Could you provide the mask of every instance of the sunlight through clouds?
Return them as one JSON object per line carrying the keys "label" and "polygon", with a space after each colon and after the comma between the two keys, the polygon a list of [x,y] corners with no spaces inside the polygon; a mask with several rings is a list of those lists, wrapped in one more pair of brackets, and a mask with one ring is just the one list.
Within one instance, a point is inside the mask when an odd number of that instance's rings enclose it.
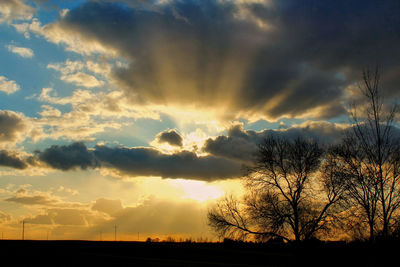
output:
{"label": "sunlight through clouds", "polygon": [[243,183],[246,167],[253,163],[258,146],[268,135],[290,139],[301,137],[317,140],[325,146],[336,144],[351,127],[351,100],[360,106],[360,112],[367,114],[358,86],[362,80],[362,71],[376,63],[382,67],[381,83],[383,99],[395,104],[400,97],[400,57],[400,19],[394,15],[400,12],[397,1],[310,1],[303,3],[296,0],[159,0],[155,1],[107,0],[53,1],[39,0],[0,0],[0,158],[0,228],[11,238],[20,238],[20,220],[27,219],[28,238],[42,238],[48,234],[55,239],[99,239],[99,232],[104,232],[104,239],[113,240],[113,226],[119,224],[121,237],[133,240],[137,231],[152,237],[172,235],[182,237],[212,235],[207,225],[207,209],[227,195],[242,196],[245,192]]}
{"label": "sunlight through clouds", "polygon": [[170,184],[180,189],[183,189],[184,195],[180,197],[183,199],[192,199],[201,202],[217,199],[221,197],[226,193],[222,189],[204,182],[180,179],[176,179],[178,180],[173,180],[169,181]]}

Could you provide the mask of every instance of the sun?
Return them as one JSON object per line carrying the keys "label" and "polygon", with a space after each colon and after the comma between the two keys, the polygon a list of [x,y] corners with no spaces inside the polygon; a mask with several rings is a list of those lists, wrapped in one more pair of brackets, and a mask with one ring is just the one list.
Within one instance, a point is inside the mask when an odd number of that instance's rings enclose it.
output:
{"label": "sun", "polygon": [[183,191],[183,193],[181,196],[182,199],[192,199],[200,202],[204,202],[210,200],[217,199],[221,197],[225,194],[224,190],[218,186],[212,185],[202,181],[197,181],[181,179],[169,180],[169,183],[173,186]]}

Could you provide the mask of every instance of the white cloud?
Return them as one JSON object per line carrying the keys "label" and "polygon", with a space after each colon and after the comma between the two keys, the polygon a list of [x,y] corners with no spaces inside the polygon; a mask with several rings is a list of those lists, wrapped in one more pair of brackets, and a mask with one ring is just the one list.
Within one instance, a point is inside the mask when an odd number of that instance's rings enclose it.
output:
{"label": "white cloud", "polygon": [[16,23],[11,24],[16,30],[18,32],[24,34],[25,38],[30,39],[31,33],[35,34],[37,36],[43,36],[43,30],[40,21],[37,20],[39,19],[33,18],[32,21],[28,22]]}
{"label": "white cloud", "polygon": [[57,118],[61,117],[62,114],[61,111],[51,106],[47,105],[43,105],[41,106],[43,110],[38,113],[39,114],[43,117],[52,118]]}
{"label": "white cloud", "polygon": [[104,82],[99,80],[95,77],[91,75],[87,74],[83,72],[79,72],[69,75],[62,75],[60,79],[66,82],[76,84],[77,86],[81,86],[89,88],[103,86]]}
{"label": "white cloud", "polygon": [[[55,44],[64,45],[66,50],[69,51],[84,55],[100,54],[108,56],[113,57],[117,56],[117,51],[110,47],[105,46],[98,41],[99,40],[92,39],[69,28],[65,27],[61,24],[57,22],[50,24],[42,25],[38,19],[34,18],[28,23],[18,23],[12,24],[18,32],[23,33],[26,38],[30,38],[30,33],[36,34],[35,35],[44,37],[47,41]],[[61,18],[63,18],[68,12],[64,13],[62,11]]]}
{"label": "white cloud", "polygon": [[32,49],[23,47],[20,47],[12,45],[7,45],[8,51],[9,51],[18,55],[24,58],[32,58],[34,55],[34,53]]}
{"label": "white cloud", "polygon": [[47,67],[49,69],[53,69],[60,72],[62,75],[66,75],[79,71],[83,70],[85,66],[84,66],[83,62],[79,61],[72,61],[69,59],[68,59],[64,62],[66,63],[58,63],[48,64]]}
{"label": "white cloud", "polygon": [[14,20],[31,20],[35,12],[34,8],[30,6],[25,4],[23,0],[1,0],[0,3],[0,23],[4,23],[5,22],[9,23],[13,21]]}
{"label": "white cloud", "polygon": [[17,32],[22,33],[23,33],[26,39],[30,39],[29,26],[30,24],[25,22],[24,23],[14,24],[11,25],[16,29]]}
{"label": "white cloud", "polygon": [[16,82],[12,80],[8,80],[6,77],[2,76],[0,76],[0,91],[1,91],[5,93],[10,94],[14,93],[20,89],[20,87]]}
{"label": "white cloud", "polygon": [[[47,69],[53,69],[60,72],[62,74],[60,79],[66,82],[75,84],[75,85],[89,88],[102,86],[105,82],[98,79],[94,76],[90,74],[85,73],[86,70],[91,71],[88,66],[85,66],[84,62],[78,61],[72,61],[68,59],[65,63],[48,64]],[[91,64],[91,68],[96,71],[98,70]]]}

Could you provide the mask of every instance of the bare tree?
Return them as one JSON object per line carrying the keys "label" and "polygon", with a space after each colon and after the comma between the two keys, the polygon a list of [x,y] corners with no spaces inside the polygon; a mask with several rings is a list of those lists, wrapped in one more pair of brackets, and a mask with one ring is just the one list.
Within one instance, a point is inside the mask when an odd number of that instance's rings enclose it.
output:
{"label": "bare tree", "polygon": [[[292,141],[277,137],[270,136],[260,145],[254,165],[248,168],[248,174],[245,180],[245,185],[250,192],[242,202],[230,197],[219,203],[214,209],[210,210],[208,215],[209,223],[219,234],[240,237],[251,235],[264,240],[276,237],[289,241],[293,240],[297,241],[310,239],[319,231],[326,228],[331,216],[331,208],[340,198],[343,191],[343,183],[337,182],[339,176],[334,172],[334,168],[326,162],[322,164],[324,151],[316,142],[299,138]],[[330,171],[319,173],[321,166]]]}
{"label": "bare tree", "polygon": [[373,73],[369,70],[363,71],[363,83],[358,87],[366,102],[352,106],[351,115],[353,126],[347,133],[343,141],[336,149],[333,154],[337,159],[341,170],[346,173],[346,199],[349,206],[361,208],[362,212],[357,214],[360,222],[365,221],[369,226],[369,238],[373,240],[378,233],[385,237],[389,235],[394,222],[393,217],[399,212],[400,204],[400,176],[399,137],[396,133],[395,120],[397,109],[395,105],[389,109],[385,109],[383,98],[380,93],[380,77],[378,67]]}
{"label": "bare tree", "polygon": [[367,161],[365,159],[366,155],[362,150],[358,149],[358,146],[354,139],[348,137],[343,139],[342,143],[333,148],[329,152],[329,157],[335,162],[334,167],[336,173],[341,173],[344,178],[342,180],[345,191],[342,196],[341,204],[345,208],[346,212],[345,221],[349,229],[356,233],[356,237],[360,238],[364,236],[364,224],[368,225],[370,241],[374,238],[375,234],[377,218],[377,208],[379,197],[379,190],[377,190],[376,180],[366,173],[367,165],[366,167]]}

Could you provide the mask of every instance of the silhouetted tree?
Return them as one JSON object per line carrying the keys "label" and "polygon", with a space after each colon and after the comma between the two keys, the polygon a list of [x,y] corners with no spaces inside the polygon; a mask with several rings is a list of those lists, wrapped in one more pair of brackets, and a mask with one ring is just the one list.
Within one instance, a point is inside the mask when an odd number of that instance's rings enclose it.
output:
{"label": "silhouetted tree", "polygon": [[364,225],[368,225],[370,239],[373,239],[375,235],[377,216],[377,206],[379,198],[379,191],[377,188],[376,180],[365,172],[366,168],[365,164],[365,153],[361,150],[359,150],[357,145],[352,138],[344,138],[341,144],[331,149],[329,155],[335,163],[334,167],[336,173],[341,173],[345,177],[342,180],[345,191],[342,197],[343,201],[341,203],[346,210],[345,215],[345,222],[349,230],[358,238],[363,237]]}
{"label": "silhouetted tree", "polygon": [[[278,238],[289,241],[293,240],[297,241],[310,239],[319,231],[327,228],[332,215],[332,207],[340,198],[343,191],[343,183],[338,182],[338,176],[329,161],[322,163],[324,151],[316,142],[299,138],[292,141],[278,137],[269,136],[260,146],[253,166],[248,167],[248,173],[245,180],[245,185],[249,192],[242,201],[232,197],[227,197],[208,212],[209,225],[215,229],[222,236],[241,238],[251,235],[263,240]],[[320,173],[319,171],[322,166],[326,172]]]}
{"label": "silhouetted tree", "polygon": [[[347,178],[343,180],[346,186],[345,200],[350,214],[357,218],[359,224],[367,223],[369,227],[369,237],[372,241],[378,233],[385,237],[389,235],[394,222],[393,217],[399,212],[400,204],[400,150],[398,134],[395,127],[395,117],[397,110],[395,105],[389,109],[385,109],[379,87],[380,77],[378,67],[373,73],[369,70],[363,71],[363,82],[359,87],[361,93],[366,101],[352,105],[351,116],[353,127],[346,134],[341,144],[331,151],[331,155],[337,162],[337,172],[343,172]],[[349,211],[351,206],[355,212]]]}

